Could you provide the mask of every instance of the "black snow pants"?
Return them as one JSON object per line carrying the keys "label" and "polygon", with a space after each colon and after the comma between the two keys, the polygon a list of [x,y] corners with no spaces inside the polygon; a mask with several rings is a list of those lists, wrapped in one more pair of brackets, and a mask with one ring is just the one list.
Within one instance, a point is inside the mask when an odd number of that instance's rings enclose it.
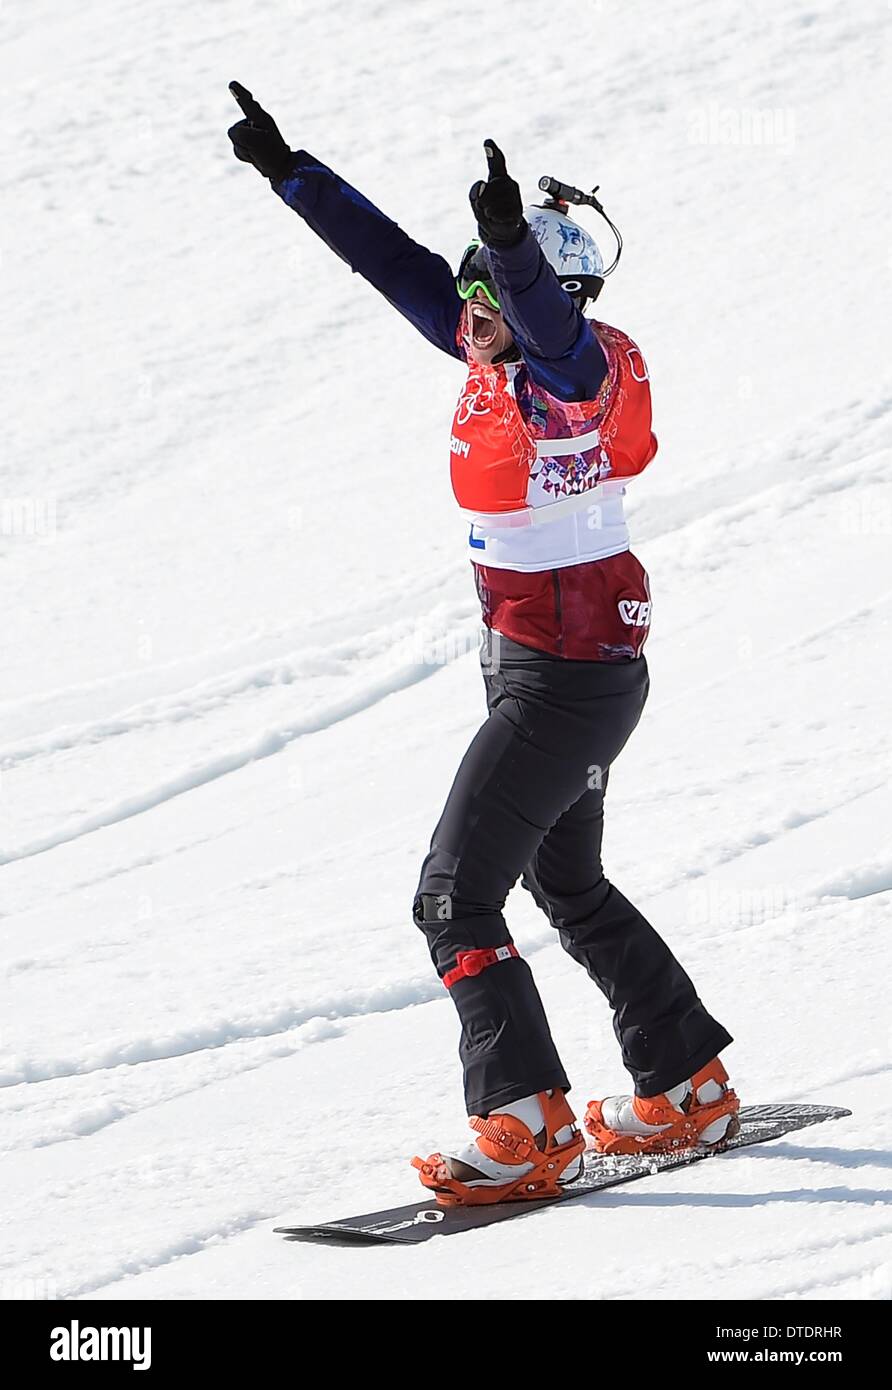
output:
{"label": "black snow pants", "polygon": [[[519,877],[546,913],[567,952],[584,967],[609,1000],[624,1061],[639,1096],[653,1096],[689,1077],[732,1041],[728,1032],[707,1013],[685,971],[647,920],[603,875],[600,854],[608,770],[638,723],[650,683],[644,658],[617,664],[564,660],[520,645],[497,634],[488,634],[482,651],[489,715],[463,758],[423,866],[413,912],[441,978],[456,966],[457,954],[512,943],[501,909]],[[529,966],[514,955],[452,984],[451,992],[462,1026],[460,1048],[468,1113],[485,1115],[502,1105],[548,1088],[570,1089]]]}

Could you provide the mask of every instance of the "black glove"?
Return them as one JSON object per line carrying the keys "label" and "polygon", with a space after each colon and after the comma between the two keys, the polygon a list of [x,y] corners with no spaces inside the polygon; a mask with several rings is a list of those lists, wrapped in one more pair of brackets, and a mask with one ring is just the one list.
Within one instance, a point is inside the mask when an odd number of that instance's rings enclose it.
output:
{"label": "black glove", "polygon": [[492,139],[483,142],[488,164],[488,181],[477,181],[471,188],[469,196],[482,241],[488,246],[505,247],[518,243],[524,235],[526,227],[520,190],[518,184],[508,176],[504,156]]}
{"label": "black glove", "polygon": [[231,81],[228,88],[246,117],[230,128],[228,134],[233,144],[236,158],[252,164],[264,176],[274,181],[282,178],[289,172],[293,156],[292,152],[282,137],[272,117],[266,113],[248,90],[236,81]]}

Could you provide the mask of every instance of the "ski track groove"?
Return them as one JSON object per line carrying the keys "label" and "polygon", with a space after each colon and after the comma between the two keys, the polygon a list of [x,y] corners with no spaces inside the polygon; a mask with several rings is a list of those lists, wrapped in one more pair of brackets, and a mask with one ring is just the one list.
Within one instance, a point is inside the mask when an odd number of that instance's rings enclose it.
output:
{"label": "ski track groove", "polygon": [[[791,1293],[810,1286],[798,1282],[766,1290],[762,1284],[764,1266],[780,1264],[786,1259],[800,1258],[805,1255],[819,1255],[845,1247],[857,1253],[872,1242],[886,1238],[892,1233],[892,1224],[887,1224],[876,1229],[849,1237],[844,1236],[819,1242],[800,1243],[794,1248],[784,1252],[771,1254],[755,1252],[749,1257],[728,1261],[714,1262],[711,1267],[715,1271],[716,1283],[720,1282],[729,1267],[739,1270],[749,1270],[760,1279],[760,1293],[752,1296],[761,1300],[789,1297]],[[640,1284],[636,1286],[626,1285],[622,1291],[610,1294],[611,1299],[639,1298],[643,1296]],[[826,1277],[813,1281],[817,1286],[832,1287]],[[673,1285],[681,1285],[685,1280],[677,1272],[673,1277]],[[700,1274],[705,1273],[704,1266],[690,1267]],[[823,1200],[820,1189],[816,1195],[816,1202]],[[716,1295],[716,1301],[721,1301],[723,1295]]]}
{"label": "ski track groove", "polygon": [[[200,718],[228,705],[241,696],[251,696],[266,690],[291,686],[313,676],[349,673],[351,661],[361,666],[380,658],[396,666],[395,655],[413,644],[411,637],[397,636],[383,641],[381,628],[364,636],[302,653],[281,655],[227,674],[208,677],[186,688],[156,696],[107,717],[50,729],[47,733],[0,748],[0,768],[7,772],[31,760],[83,747],[91,747],[131,733]],[[428,627],[417,640],[454,647],[475,617],[469,603],[451,605],[450,621],[433,626],[433,610],[425,617]],[[312,717],[320,728],[327,727],[324,704]],[[400,619],[383,632],[406,627],[406,619]]]}
{"label": "ski track groove", "polygon": [[[433,664],[410,662],[372,681],[356,694],[331,703],[283,728],[271,729],[245,745],[180,772],[132,797],[126,798],[67,823],[22,846],[0,851],[0,866],[30,858],[146,812],[192,790],[280,752],[298,738],[325,730],[370,708],[393,693],[408,688],[438,671],[466,649]],[[196,717],[236,696],[298,681],[307,671],[287,657],[272,658],[244,671],[206,679],[188,690],[156,698],[119,715],[50,732],[42,739],[0,750],[0,765],[8,768],[34,757],[96,743],[148,726]],[[649,538],[653,542],[676,534],[689,526],[734,523],[759,511],[772,493],[793,497],[786,510],[796,509],[832,491],[864,480],[850,460],[833,474],[768,482],[746,498],[720,502],[706,512],[700,511]],[[797,640],[794,651],[888,601],[892,591]],[[321,665],[342,660],[345,652],[355,653],[362,640],[359,636],[330,648],[318,648],[310,658]],[[658,712],[690,698],[691,693],[716,687],[732,674],[730,670],[657,706]],[[472,622],[469,616],[460,626],[434,627],[427,640],[448,644]],[[766,660],[781,654],[790,656],[789,642],[768,653]],[[883,418],[886,401],[873,407],[872,417]],[[873,471],[883,477],[883,459]],[[453,601],[453,612],[463,606]],[[432,619],[429,612],[421,622]]]}
{"label": "ski track groove", "polygon": [[[268,730],[247,744],[174,775],[144,792],[112,804],[61,826],[36,840],[12,850],[0,850],[0,866],[25,860],[154,809],[195,789],[278,753],[298,739],[325,730],[371,708],[390,695],[409,688],[434,674],[457,658],[468,654],[467,650],[457,650],[445,661],[428,664],[413,662],[380,677],[352,696],[331,703],[312,714],[289,723],[289,727]],[[792,649],[804,648],[819,637],[827,635],[839,626],[851,624],[853,618],[865,616],[892,598],[890,590],[875,599],[868,608],[863,606],[800,638]],[[689,699],[692,693],[719,686],[736,672],[730,667],[727,671],[656,706],[657,713]],[[791,649],[788,643],[769,652],[766,661],[780,655],[789,655]]]}
{"label": "ski track groove", "polygon": [[[827,1290],[827,1300],[863,1301],[867,1298],[889,1301],[892,1297],[892,1267],[887,1259],[879,1263],[833,1278],[816,1279],[805,1284],[789,1285],[772,1295],[792,1300],[801,1297],[814,1300],[823,1296],[817,1290]],[[870,1293],[854,1293],[840,1292],[840,1285],[844,1291],[846,1285],[857,1284],[862,1287],[869,1282],[874,1286]]]}
{"label": "ski track groove", "polygon": [[179,1241],[165,1246],[154,1255],[133,1258],[123,1262],[117,1272],[64,1290],[60,1297],[66,1299],[84,1299],[127,1278],[153,1270],[161,1269],[180,1260],[204,1253],[208,1249],[228,1242],[248,1233],[259,1225],[276,1220],[276,1213],[253,1212],[181,1238]]}
{"label": "ski track groove", "polygon": [[[820,810],[798,821],[795,825],[782,824],[766,838],[756,839],[755,833],[724,848],[708,869],[695,875],[688,873],[655,885],[648,894],[653,897],[677,888],[690,878],[706,878],[716,868],[761,847],[784,834],[827,816],[856,800],[889,784],[885,781],[854,792],[851,799]],[[73,893],[100,886],[124,875],[156,864],[212,842],[217,836],[205,835],[194,839],[179,842],[147,855],[141,855],[48,894],[34,910],[41,911],[49,902],[66,899]],[[855,899],[874,895],[892,889],[892,862],[861,866],[846,878],[835,878],[822,885],[815,893]],[[661,799],[684,795],[701,796],[757,778],[761,771],[736,771],[707,783],[691,784],[683,793],[670,787],[660,788],[658,794]],[[266,883],[282,869],[236,881],[217,891],[223,894],[250,887],[257,882]],[[363,837],[362,843],[366,844],[377,835],[389,837],[394,826],[412,821],[408,813],[401,821],[391,822],[382,830]],[[782,765],[783,770],[808,765],[802,760],[793,760]],[[0,910],[0,919],[22,915],[22,910],[10,913]],[[640,798],[626,798],[630,807],[638,805]],[[874,886],[860,887],[861,880],[869,880]],[[293,875],[293,867],[289,867],[288,874]]]}
{"label": "ski track groove", "polygon": [[[792,643],[781,643],[770,649],[761,660],[765,664],[778,658],[790,657],[842,627],[848,628],[856,621],[872,617],[877,610],[892,600],[892,589],[872,597],[869,604],[861,604],[827,623],[805,634]],[[654,705],[652,713],[660,713],[681,703],[689,702],[691,697],[720,686],[739,675],[739,667],[730,665],[717,675],[695,685],[687,686],[680,694],[672,696]]]}
{"label": "ski track groove", "polygon": [[435,977],[406,984],[391,984],[361,995],[343,995],[334,1000],[300,1008],[285,1009],[246,1026],[225,1021],[163,1039],[138,1041],[110,1048],[89,1063],[85,1060],[28,1063],[0,1074],[0,1091],[8,1091],[20,1086],[34,1086],[57,1080],[111,1071],[122,1066],[136,1066],[199,1054],[254,1040],[277,1038],[295,1029],[312,1024],[336,1024],[383,1013],[399,1012],[419,1004],[429,1003],[440,997],[443,988]]}
{"label": "ski track groove", "polygon": [[[837,1187],[829,1188],[779,1190],[766,1193],[743,1194],[706,1192],[602,1193],[582,1200],[581,1205],[618,1209],[644,1205],[655,1206],[705,1204],[746,1207],[789,1201],[817,1204],[829,1201],[844,1203],[853,1201],[873,1206],[879,1201],[891,1201],[890,1193]],[[167,1244],[158,1253],[127,1259],[116,1271],[64,1290],[62,1298],[83,1300],[130,1278],[204,1253],[210,1248],[234,1242],[263,1224],[278,1219],[277,1212],[251,1212]],[[872,1242],[892,1234],[892,1222],[856,1234],[821,1238],[798,1244],[795,1253],[816,1255],[844,1247],[856,1253]],[[756,1252],[729,1260],[714,1261],[711,1267],[720,1278],[729,1268],[761,1270],[765,1264],[780,1264],[794,1253],[788,1248],[778,1252]],[[834,1287],[825,1276],[809,1281],[783,1284],[760,1297],[785,1298],[820,1287]],[[609,1294],[599,1296],[620,1299],[641,1296],[640,1282],[617,1289],[612,1279]],[[684,1267],[702,1276],[703,1266],[690,1264]],[[863,1269],[845,1275],[846,1280],[863,1277]],[[672,1281],[677,1286],[683,1282],[683,1275],[677,1270]],[[730,1160],[747,1157],[743,1152],[724,1156]],[[678,1180],[682,1173],[668,1175]]]}
{"label": "ski track groove", "polygon": [[[82,1060],[23,1064],[18,1071],[0,1071],[0,1091],[23,1085],[37,1085],[50,1081],[108,1071],[121,1066],[136,1066],[192,1055],[258,1039],[272,1039],[309,1024],[336,1024],[379,1014],[398,1012],[441,999],[439,981],[415,979],[382,987],[365,995],[347,994],[303,1008],[280,1009],[271,1016],[246,1024],[224,1021],[162,1039],[138,1041],[111,1048],[91,1065]],[[531,957],[554,943],[554,932],[542,927],[525,941],[525,954]],[[699,940],[715,942],[747,930],[762,929],[772,921],[771,916]],[[885,785],[880,783],[811,819],[821,819]],[[742,857],[766,842],[745,846],[731,859]],[[683,886],[690,878],[684,874],[665,892]],[[775,839],[803,828],[799,825],[785,829]],[[816,900],[805,905],[814,909],[822,905]],[[724,857],[718,864],[730,862]]]}
{"label": "ski track groove", "polygon": [[[240,1218],[208,1233],[188,1236],[155,1255],[126,1261],[117,1275],[81,1285],[65,1292],[62,1297],[76,1299],[94,1295],[130,1277],[171,1264],[181,1259],[202,1254],[218,1244],[234,1242],[265,1222],[279,1219],[276,1213],[262,1213]],[[761,1272],[763,1264],[778,1264],[805,1251],[814,1255],[845,1247],[855,1253],[872,1242],[892,1234],[892,1222],[855,1235],[821,1239],[798,1245],[794,1253],[788,1248],[781,1252],[756,1253],[729,1261],[713,1262],[711,1267],[720,1278],[730,1266]],[[755,1206],[786,1200],[820,1203],[829,1200],[871,1200],[879,1196],[888,1198],[887,1194],[865,1193],[855,1189],[831,1188],[752,1194],[728,1194],[724,1205]],[[721,1201],[723,1194],[647,1193],[647,1204],[661,1206],[678,1204],[687,1206],[694,1202]],[[618,1209],[643,1203],[644,1196],[628,1192],[592,1194],[592,1201],[582,1200],[581,1205]],[[760,1296],[784,1298],[815,1287],[834,1287],[825,1277],[808,1282],[783,1285]],[[611,1282],[609,1294],[598,1294],[611,1300],[642,1296],[640,1282],[617,1290],[615,1282]],[[699,1276],[704,1271],[700,1264],[686,1266]],[[859,1270],[846,1275],[846,1279],[864,1276],[865,1271]],[[677,1287],[683,1280],[676,1270],[672,1283]]]}
{"label": "ski track groove", "polygon": [[[355,1010],[337,1017],[330,1014],[314,1014],[298,1027],[321,1026],[322,1031],[308,1038],[302,1038],[286,1049],[279,1044],[272,1055],[246,1059],[223,1076],[214,1075],[180,1086],[175,1085],[165,1094],[143,1104],[129,1105],[102,1100],[84,1114],[93,1117],[77,1132],[37,1138],[8,1152],[25,1152],[64,1143],[80,1142],[134,1116],[138,1116],[241,1074],[297,1054],[307,1046],[323,1043],[344,1034],[338,1023],[360,1024],[363,1019],[385,1012],[400,1012],[405,1008],[443,1001],[435,982],[418,984],[418,999],[389,1009]],[[822,1092],[854,1080],[884,1075],[892,1069],[892,1063],[866,1068],[856,1068],[777,1097],[777,1101],[807,1101]],[[250,1034],[191,1052],[176,1052],[135,1062],[114,1064],[134,1066],[173,1060],[263,1038],[273,1039],[284,1035],[271,1033],[264,1035]],[[100,1075],[114,1067],[96,1067],[91,1069],[64,1071],[28,1081],[15,1082],[0,1089],[13,1090],[19,1085],[28,1087],[49,1081]],[[531,957],[552,943],[552,936],[543,933],[542,939],[527,946],[526,954]],[[881,1164],[891,1156],[877,1151],[865,1160]],[[789,1157],[809,1157],[805,1151],[791,1150]],[[105,1105],[105,1113],[99,1117],[95,1111]],[[755,1157],[770,1156],[757,1150]]]}
{"label": "ski track groove", "polygon": [[334,702],[314,714],[290,722],[288,727],[268,730],[248,743],[176,774],[134,796],[125,798],[60,826],[34,841],[13,849],[0,850],[0,866],[25,860],[142,814],[209,783],[276,754],[301,737],[324,730],[370,708],[392,694],[409,688],[433,675],[441,666],[414,662],[380,677],[352,696]]}
{"label": "ski track groove", "polygon": [[[246,1029],[231,1024],[217,1025],[208,1038],[208,1030],[141,1045],[132,1042],[112,1051],[92,1066],[79,1062],[27,1064],[18,1075],[0,1074],[0,1090],[10,1091],[20,1086],[31,1087],[56,1080],[97,1075],[125,1066],[139,1066],[207,1053],[254,1041],[282,1039],[289,1033],[316,1025],[320,1031],[314,1036],[298,1040],[286,1049],[279,1043],[272,1055],[248,1059],[227,1075],[236,1075],[261,1067],[342,1035],[341,1023],[361,1024],[362,1019],[440,1001],[441,995],[437,980],[416,980],[389,985],[362,1000],[350,995],[292,1011],[283,1018],[282,1011]],[[88,1139],[117,1123],[213,1085],[224,1078],[213,1076],[174,1090],[146,1104],[129,1107],[109,1103],[105,1118],[99,1118],[79,1132],[39,1138],[22,1147],[25,1151]],[[890,1068],[883,1066],[851,1071],[779,1100],[804,1098],[822,1089],[864,1076],[882,1075]],[[533,956],[553,944],[553,933],[544,928],[525,944],[526,956]],[[752,928],[765,929],[771,918],[709,937],[710,943]],[[670,887],[679,887],[687,880],[685,875]],[[848,805],[857,796],[822,814]],[[741,851],[742,855],[759,846],[747,846]],[[806,906],[821,907],[817,899]],[[784,835],[801,826],[786,828]],[[866,795],[877,788],[871,788],[859,795]]]}
{"label": "ski track groove", "polygon": [[[335,643],[310,649],[313,658],[322,661],[357,654],[356,650],[383,632],[378,616],[382,611],[391,612],[405,599],[405,585],[399,582],[379,592],[374,602],[354,612],[349,632]],[[305,642],[317,627],[327,627],[328,623],[317,619],[301,627],[293,624],[232,639],[216,647],[153,665],[150,673],[155,676],[178,672],[201,661],[211,663],[259,642],[287,639],[296,651],[295,643]],[[104,676],[18,697],[0,701],[0,720],[5,720],[22,709],[30,711],[85,696],[100,695],[132,682],[141,672],[125,669]],[[188,690],[199,690],[240,676],[246,689],[250,688],[250,674],[289,659],[277,654],[251,666],[236,666],[142,702],[136,708],[167,701],[176,704]],[[417,595],[441,596],[450,580],[463,573],[458,560],[434,572],[418,577]],[[435,597],[434,601],[421,615],[408,612],[391,624],[391,628],[410,623],[425,628],[429,626],[434,613],[444,605],[441,597]],[[474,611],[471,603],[465,600],[459,606]],[[56,730],[51,727],[43,737],[50,738]]]}

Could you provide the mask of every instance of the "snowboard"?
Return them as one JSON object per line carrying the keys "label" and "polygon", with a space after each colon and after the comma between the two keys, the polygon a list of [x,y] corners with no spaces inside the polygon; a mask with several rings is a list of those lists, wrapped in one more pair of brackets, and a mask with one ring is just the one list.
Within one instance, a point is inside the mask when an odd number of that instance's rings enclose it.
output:
{"label": "snowboard", "polygon": [[506,1221],[638,1179],[680,1168],[727,1152],[776,1139],[808,1126],[850,1115],[851,1111],[838,1107],[804,1104],[778,1104],[741,1107],[739,1134],[718,1149],[691,1149],[665,1154],[609,1156],[587,1151],[583,1174],[559,1196],[474,1207],[441,1207],[433,1200],[314,1225],[273,1228],[278,1233],[293,1241],[325,1242],[331,1244],[416,1244],[439,1235],[450,1235]]}

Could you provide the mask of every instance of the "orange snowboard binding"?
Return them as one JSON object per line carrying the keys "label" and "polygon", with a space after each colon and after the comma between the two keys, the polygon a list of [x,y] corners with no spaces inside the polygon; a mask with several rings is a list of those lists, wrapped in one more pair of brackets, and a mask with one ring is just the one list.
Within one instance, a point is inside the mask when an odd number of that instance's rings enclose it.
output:
{"label": "orange snowboard binding", "polygon": [[582,1171],[585,1142],[562,1090],[541,1093],[507,1105],[487,1118],[472,1116],[469,1122],[478,1137],[455,1155],[432,1154],[427,1160],[416,1157],[411,1160],[425,1186],[442,1206],[476,1205],[541,1198],[560,1195],[562,1185],[577,1179]]}
{"label": "orange snowboard binding", "polygon": [[588,1103],[584,1124],[597,1150],[606,1154],[664,1153],[692,1147],[719,1147],[739,1132],[739,1098],[728,1085],[728,1074],[720,1061],[716,1058],[690,1080],[654,1097],[618,1096]]}

